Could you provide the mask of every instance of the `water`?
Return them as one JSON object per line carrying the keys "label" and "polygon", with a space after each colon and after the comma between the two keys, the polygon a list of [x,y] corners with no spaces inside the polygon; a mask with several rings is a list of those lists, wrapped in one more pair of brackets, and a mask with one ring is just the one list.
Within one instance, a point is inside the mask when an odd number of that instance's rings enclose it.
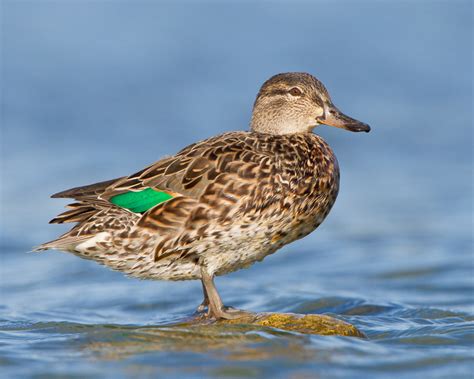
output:
{"label": "water", "polygon": [[[0,376],[9,378],[196,377],[411,377],[434,378],[472,377],[474,316],[473,302],[472,203],[472,7],[469,1],[372,2],[230,3],[70,2],[2,2],[2,212],[0,336]],[[246,129],[257,87],[273,73],[296,70],[313,72],[326,84],[335,102],[345,113],[369,123],[374,131],[363,135],[322,127],[317,130],[335,150],[342,170],[341,193],[327,221],[314,233],[252,267],[216,280],[225,302],[248,310],[329,314],[358,326],[368,339],[310,336],[268,328],[247,326],[190,328],[168,326],[189,316],[202,299],[199,282],[149,282],[130,279],[90,262],[63,253],[25,254],[32,246],[55,237],[66,229],[46,224],[67,202],[47,198],[58,190],[128,174],[194,141],[229,130]]]}

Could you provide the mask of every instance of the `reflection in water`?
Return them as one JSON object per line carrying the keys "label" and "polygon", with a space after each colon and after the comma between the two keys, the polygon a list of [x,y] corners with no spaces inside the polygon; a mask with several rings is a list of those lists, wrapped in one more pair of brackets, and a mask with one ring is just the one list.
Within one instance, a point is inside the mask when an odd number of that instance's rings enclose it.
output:
{"label": "reflection in water", "polygon": [[[283,356],[290,357],[294,360],[305,359],[314,352],[307,347],[308,339],[306,335],[314,334],[319,335],[337,335],[364,338],[365,336],[351,325],[330,317],[321,315],[304,315],[271,313],[253,314],[248,314],[236,320],[224,320],[216,322],[212,322],[198,315],[183,323],[159,327],[123,328],[121,333],[117,333],[116,327],[103,333],[98,340],[87,345],[86,349],[99,354],[107,359],[119,359],[127,355],[151,351],[186,351],[211,353],[218,356],[225,351],[225,356],[233,360],[252,360],[276,358]],[[109,334],[116,338],[110,339]]]}
{"label": "reflection in water", "polygon": [[148,327],[130,328],[119,330],[105,330],[99,335],[94,335],[94,341],[87,343],[83,348],[88,352],[101,359],[122,359],[132,355],[155,351],[163,351],[207,353],[217,357],[233,360],[251,360],[274,359],[280,357],[285,357],[298,360],[310,359],[315,353],[308,344],[308,337],[299,334],[287,333],[263,327],[235,326],[212,326],[208,325],[188,328],[172,327]]}

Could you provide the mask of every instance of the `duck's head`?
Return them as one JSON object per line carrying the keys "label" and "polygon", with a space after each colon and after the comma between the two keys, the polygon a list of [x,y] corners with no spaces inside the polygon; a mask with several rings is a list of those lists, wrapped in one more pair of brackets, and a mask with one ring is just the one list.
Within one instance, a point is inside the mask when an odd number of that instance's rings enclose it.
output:
{"label": "duck's head", "polygon": [[287,134],[311,132],[316,126],[323,124],[340,128],[355,132],[370,132],[369,125],[344,115],[332,102],[328,92],[322,83],[312,75],[305,73],[298,73],[281,73],[270,78],[261,87],[254,104],[251,123],[251,130],[255,132],[274,134]]}

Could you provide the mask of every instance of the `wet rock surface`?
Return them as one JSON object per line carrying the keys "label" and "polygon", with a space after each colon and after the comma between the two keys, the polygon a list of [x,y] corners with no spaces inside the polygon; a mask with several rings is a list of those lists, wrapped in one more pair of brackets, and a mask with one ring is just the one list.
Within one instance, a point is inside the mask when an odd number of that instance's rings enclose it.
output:
{"label": "wet rock surface", "polygon": [[363,333],[354,326],[348,323],[326,315],[309,314],[305,315],[289,313],[253,313],[247,312],[238,318],[229,320],[208,320],[205,315],[201,314],[188,321],[186,325],[212,324],[223,325],[229,324],[236,325],[253,325],[276,328],[283,330],[297,332],[306,334],[327,335],[334,335],[356,337],[363,338],[367,337]]}

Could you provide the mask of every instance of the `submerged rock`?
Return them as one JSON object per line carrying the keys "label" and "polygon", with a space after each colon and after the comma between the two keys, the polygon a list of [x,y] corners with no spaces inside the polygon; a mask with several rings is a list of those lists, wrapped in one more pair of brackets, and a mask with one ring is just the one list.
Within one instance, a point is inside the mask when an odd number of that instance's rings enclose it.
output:
{"label": "submerged rock", "polygon": [[[353,325],[326,315],[307,315],[283,313],[244,313],[241,317],[231,320],[209,320],[204,314],[200,314],[184,322],[173,323],[156,326],[141,326],[105,325],[100,333],[95,332],[87,337],[87,343],[82,347],[100,359],[122,359],[132,355],[156,351],[181,351],[204,352],[219,357],[225,355],[225,360],[260,360],[275,356],[297,358],[302,360],[313,359],[314,349],[302,341],[301,336],[295,333],[284,333],[280,331],[288,331],[314,335],[343,336],[365,338],[364,334]],[[252,331],[261,330],[268,328],[265,333],[247,333]],[[283,338],[287,341],[288,345],[275,342]]]}

